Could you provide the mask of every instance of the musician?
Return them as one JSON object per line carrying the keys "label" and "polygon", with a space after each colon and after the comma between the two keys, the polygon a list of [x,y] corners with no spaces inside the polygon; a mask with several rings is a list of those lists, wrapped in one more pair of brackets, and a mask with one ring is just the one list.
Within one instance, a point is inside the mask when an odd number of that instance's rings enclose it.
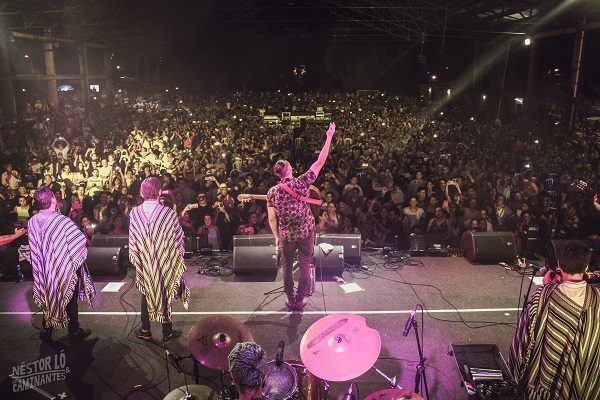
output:
{"label": "musician", "polygon": [[553,282],[547,283],[549,279],[544,279],[545,285],[539,288],[534,294],[531,301],[522,314],[512,343],[509,364],[515,379],[524,389],[528,399],[600,399],[600,332],[597,325],[600,320],[600,290],[592,287],[583,279],[590,260],[590,251],[585,245],[575,241],[571,241],[566,244],[559,257],[560,272]]}
{"label": "musician", "polygon": [[231,378],[239,396],[239,400],[248,400],[258,398],[263,398],[262,389],[266,371],[267,363],[267,357],[265,351],[258,344],[251,342],[242,342],[235,345],[228,357],[229,369]]}
{"label": "musician", "polygon": [[[280,184],[271,188],[267,194],[268,220],[279,250],[282,262],[284,282],[284,290],[287,296],[286,304],[290,310],[302,310],[306,304],[306,297],[308,293],[310,280],[310,265],[313,255],[315,219],[307,202],[293,196],[279,185],[285,184],[299,196],[309,196],[309,187],[314,183],[328,156],[330,146],[335,130],[335,123],[331,122],[326,135],[326,139],[317,160],[311,166],[308,171],[294,179],[292,168],[289,162],[285,160],[279,160],[275,165],[273,171],[280,179]],[[294,254],[297,249],[299,253],[299,268],[300,272],[297,292],[294,294],[293,265]]]}
{"label": "musician", "polygon": [[161,193],[161,182],[155,177],[148,177],[141,183],[140,194],[144,200],[142,204],[132,209],[130,213],[129,244],[129,255],[131,263],[136,269],[136,286],[142,294],[141,305],[141,317],[142,327],[135,332],[137,337],[143,340],[151,340],[150,321],[157,321],[162,324],[163,342],[167,342],[181,335],[181,331],[172,329],[171,314],[171,306],[173,297],[180,297],[186,310],[188,306],[189,291],[186,287],[182,277],[186,267],[183,261],[184,249],[183,231],[179,223],[177,216],[173,209],[160,204],[159,200]]}
{"label": "musician", "polygon": [[43,341],[50,341],[53,329],[60,329],[68,326],[69,337],[72,342],[80,340],[86,337],[92,332],[88,329],[80,329],[78,321],[78,308],[77,299],[86,300],[92,307],[94,303],[95,290],[90,276],[84,263],[87,257],[86,238],[85,234],[79,230],[73,221],[57,212],[57,200],[50,187],[43,187],[35,193],[35,201],[41,210],[28,221],[28,231],[32,272],[34,281],[33,294],[34,301],[43,310],[43,325],[39,335]]}

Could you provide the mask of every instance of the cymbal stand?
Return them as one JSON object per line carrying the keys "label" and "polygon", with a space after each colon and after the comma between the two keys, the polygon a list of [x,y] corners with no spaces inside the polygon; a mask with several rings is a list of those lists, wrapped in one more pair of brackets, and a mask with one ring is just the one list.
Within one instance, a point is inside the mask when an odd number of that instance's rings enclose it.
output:
{"label": "cymbal stand", "polygon": [[415,388],[414,392],[418,394],[420,393],[421,381],[422,379],[424,386],[426,395],[426,399],[429,400],[428,386],[425,371],[425,363],[426,359],[423,355],[422,344],[419,336],[418,329],[417,319],[415,317],[412,322],[412,326],[415,333],[417,344],[419,356],[419,360],[415,377]]}
{"label": "cymbal stand", "polygon": [[389,377],[384,373],[380,370],[374,366],[372,368],[384,378],[385,380],[389,382],[391,387],[394,388],[402,389],[402,387],[398,384],[398,380],[396,376],[392,378]]}

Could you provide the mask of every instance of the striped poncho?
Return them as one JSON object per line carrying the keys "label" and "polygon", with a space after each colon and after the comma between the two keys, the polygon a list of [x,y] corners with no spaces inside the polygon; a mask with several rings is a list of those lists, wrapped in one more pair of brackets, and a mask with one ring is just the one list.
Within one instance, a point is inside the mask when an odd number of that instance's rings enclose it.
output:
{"label": "striped poncho", "polygon": [[182,276],[186,268],[183,260],[184,248],[183,232],[176,215],[172,209],[157,204],[149,216],[145,214],[142,206],[134,207],[130,213],[129,244],[129,253],[130,261],[136,269],[136,285],[142,294],[146,296],[150,320],[165,323],[171,321],[171,305],[173,297],[180,296],[186,309],[188,308],[189,291],[186,287]]}
{"label": "striped poncho", "polygon": [[[84,263],[87,256],[86,239],[85,234],[78,229],[72,220],[56,212],[49,213],[41,212],[31,218],[28,223],[28,231],[30,254],[34,282],[33,291],[33,297],[36,304],[43,309],[45,328],[64,328],[67,324],[66,306],[72,298],[75,290],[78,290],[78,296],[80,300],[85,300],[93,307],[95,290],[90,276]],[[79,284],[76,288],[79,277]]]}
{"label": "striped poncho", "polygon": [[528,399],[560,400],[585,400],[600,399],[600,290],[587,285],[584,304],[580,306],[568,297],[554,283],[538,289],[534,294],[531,303],[522,315],[512,344],[509,363],[516,381],[525,388]]}

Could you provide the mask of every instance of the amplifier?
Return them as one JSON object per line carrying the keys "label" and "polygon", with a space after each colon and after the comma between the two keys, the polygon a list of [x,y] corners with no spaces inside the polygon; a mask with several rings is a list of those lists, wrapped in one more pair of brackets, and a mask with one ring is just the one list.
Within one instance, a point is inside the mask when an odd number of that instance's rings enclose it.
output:
{"label": "amplifier", "polygon": [[316,235],[315,244],[327,243],[336,246],[343,246],[344,261],[348,264],[355,265],[361,265],[361,234],[327,234],[317,233]]}
{"label": "amplifier", "polygon": [[124,275],[129,264],[129,254],[127,245],[120,247],[89,247],[86,262],[89,271],[91,275],[113,275],[117,276]]}
{"label": "amplifier", "polygon": [[512,261],[516,258],[517,254],[514,236],[512,232],[470,232],[467,240],[463,243],[464,247],[465,256],[471,263],[496,263],[502,261]]}
{"label": "amplifier", "polygon": [[256,235],[233,235],[233,247],[244,246],[275,246],[275,239],[274,235],[270,234],[260,234]]}
{"label": "amplifier", "polygon": [[241,274],[250,274],[254,273],[271,274],[276,274],[278,269],[277,249],[273,246],[238,246],[233,248],[233,270],[236,275]]}
{"label": "amplifier", "polygon": [[325,253],[318,245],[314,245],[314,263],[316,270],[316,278],[320,278],[321,276],[328,277],[334,276],[341,277],[344,270],[344,252],[345,250],[343,246],[333,246],[333,249],[329,253]]}
{"label": "amplifier", "polygon": [[119,247],[128,246],[128,235],[112,235],[94,234],[92,237],[91,242],[89,247]]}

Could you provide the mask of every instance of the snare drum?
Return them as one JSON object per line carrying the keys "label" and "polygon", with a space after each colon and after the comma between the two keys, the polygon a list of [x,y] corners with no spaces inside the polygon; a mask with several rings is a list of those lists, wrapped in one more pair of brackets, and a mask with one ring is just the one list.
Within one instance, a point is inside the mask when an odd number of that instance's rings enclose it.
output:
{"label": "snare drum", "polygon": [[315,376],[297,361],[292,360],[284,363],[277,367],[274,360],[268,363],[264,380],[263,389],[263,394],[266,399],[271,400],[323,400],[324,384],[323,380]]}

